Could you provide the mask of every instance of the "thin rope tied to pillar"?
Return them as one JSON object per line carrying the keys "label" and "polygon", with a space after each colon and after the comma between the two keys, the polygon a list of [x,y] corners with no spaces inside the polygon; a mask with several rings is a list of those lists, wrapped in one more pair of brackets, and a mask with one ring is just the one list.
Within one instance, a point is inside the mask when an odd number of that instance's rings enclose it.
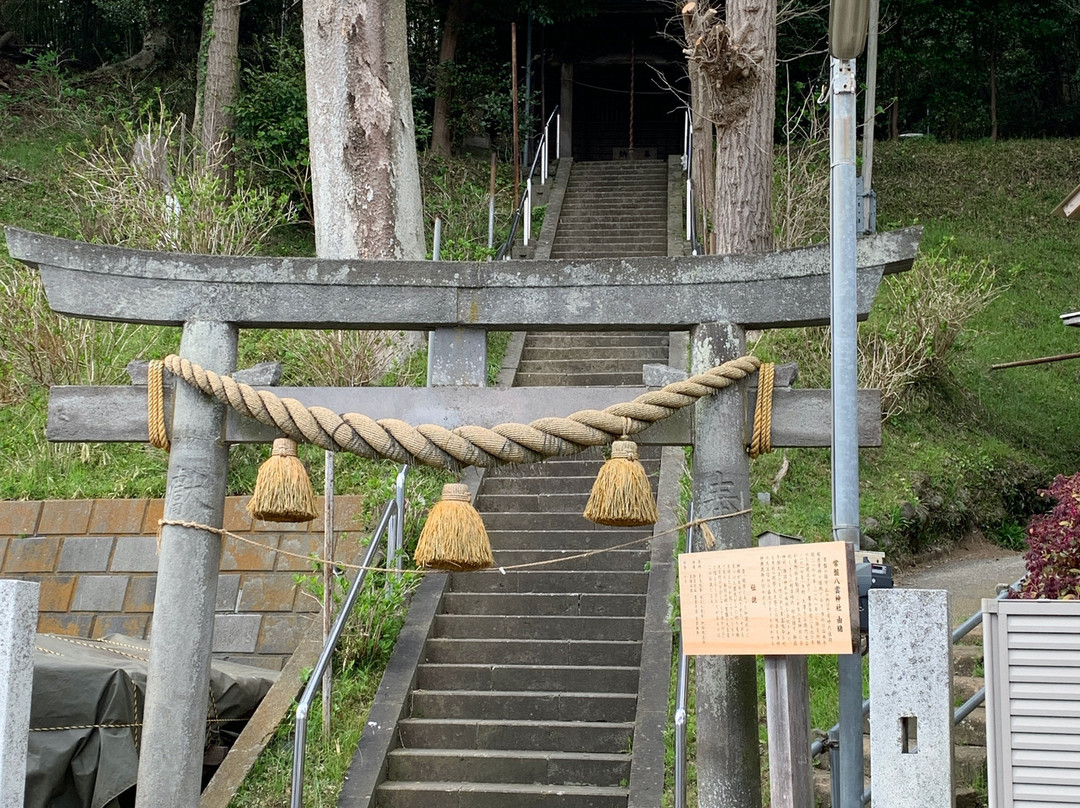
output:
{"label": "thin rope tied to pillar", "polygon": [[771,439],[772,419],[772,405],[775,371],[775,365],[771,363],[763,363],[760,367],[758,377],[758,385],[753,428],[749,452],[750,457],[754,458],[772,451]]}
{"label": "thin rope tied to pillar", "polygon": [[324,407],[307,407],[296,399],[280,397],[268,390],[258,390],[229,376],[218,374],[174,354],[164,359],[164,367],[180,379],[248,417],[275,428],[293,440],[316,445],[328,450],[348,452],[371,458],[457,470],[465,466],[487,467],[538,462],[548,457],[570,455],[641,432],[701,398],[728,387],[756,372],[762,363],[756,356],[743,356],[686,379],[601,410],[583,409],[565,417],[545,417],[527,424],[505,423],[489,428],[467,424],[451,430],[427,423],[416,427],[397,419],[374,419],[359,413],[338,414]]}
{"label": "thin rope tied to pillar", "polygon": [[148,390],[147,399],[148,429],[150,445],[168,452],[172,447],[168,436],[164,409],[163,378],[163,362],[159,360],[153,360],[149,363],[147,381]]}

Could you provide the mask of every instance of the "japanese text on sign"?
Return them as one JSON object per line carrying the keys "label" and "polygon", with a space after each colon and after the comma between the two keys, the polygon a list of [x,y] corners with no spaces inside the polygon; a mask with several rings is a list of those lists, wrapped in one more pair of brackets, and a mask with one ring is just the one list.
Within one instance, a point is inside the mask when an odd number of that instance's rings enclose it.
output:
{"label": "japanese text on sign", "polygon": [[852,547],[843,541],[812,544],[684,554],[679,557],[680,598],[684,652],[690,655],[725,654],[758,654],[762,655],[852,653],[858,614]]}

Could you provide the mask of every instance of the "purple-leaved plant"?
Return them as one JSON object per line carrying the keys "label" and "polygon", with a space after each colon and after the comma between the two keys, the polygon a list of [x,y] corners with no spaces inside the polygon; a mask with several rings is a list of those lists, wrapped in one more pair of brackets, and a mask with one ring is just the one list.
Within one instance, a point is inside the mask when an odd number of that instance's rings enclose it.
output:
{"label": "purple-leaved plant", "polygon": [[1048,488],[1039,492],[1043,496],[1056,501],[1050,513],[1032,516],[1027,529],[1027,543],[1029,548],[1024,555],[1027,574],[1020,587],[1009,596],[1024,599],[1075,599],[1080,597],[1080,473],[1067,477],[1058,475]]}

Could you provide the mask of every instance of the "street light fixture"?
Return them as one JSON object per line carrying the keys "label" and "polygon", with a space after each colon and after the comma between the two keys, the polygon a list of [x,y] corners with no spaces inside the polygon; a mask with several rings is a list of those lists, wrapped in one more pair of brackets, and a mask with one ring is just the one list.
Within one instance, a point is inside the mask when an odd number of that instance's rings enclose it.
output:
{"label": "street light fixture", "polygon": [[829,49],[832,56],[840,60],[854,59],[861,55],[865,49],[869,20],[869,0],[831,0],[829,20]]}

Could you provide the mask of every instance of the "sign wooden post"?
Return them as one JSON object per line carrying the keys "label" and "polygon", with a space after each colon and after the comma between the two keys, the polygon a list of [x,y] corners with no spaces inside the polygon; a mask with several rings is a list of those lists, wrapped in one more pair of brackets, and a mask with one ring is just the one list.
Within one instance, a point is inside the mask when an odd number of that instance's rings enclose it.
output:
{"label": "sign wooden post", "polygon": [[[701,370],[743,353],[745,328],[824,324],[829,316],[829,245],[770,254],[574,261],[432,262],[216,257],[157,253],[84,244],[8,228],[7,241],[11,256],[40,269],[52,310],[77,317],[184,326],[181,355],[210,369],[228,373],[235,365],[237,327],[458,329],[545,330],[693,330],[692,366]],[[198,803],[213,609],[220,544],[214,533],[167,525],[163,530],[138,795],[139,807],[193,808]],[[530,420],[630,400],[644,390],[625,388],[492,389],[452,386],[431,388],[275,389],[310,406],[447,426]],[[699,670],[699,777],[702,805],[754,805],[759,782],[754,661],[746,657],[708,657]],[[184,385],[167,394],[166,408],[173,405],[173,444],[166,495],[165,518],[221,527],[228,448],[230,442],[268,442],[279,436],[274,429],[242,420]],[[695,496],[701,516],[717,516],[749,507],[746,385],[735,385],[635,437],[641,443],[695,446]],[[50,391],[48,438],[63,441],[147,441],[146,393],[138,387],[75,388]],[[774,397],[773,446],[828,446],[831,420],[823,391],[778,390]],[[867,237],[860,244],[859,315],[867,316],[883,273],[910,269],[921,233],[913,229]],[[860,401],[860,438],[864,445],[880,444],[878,397],[868,392]],[[722,547],[750,546],[748,514],[713,523]],[[461,384],[455,371],[444,383]],[[476,366],[464,375],[478,378]]]}

